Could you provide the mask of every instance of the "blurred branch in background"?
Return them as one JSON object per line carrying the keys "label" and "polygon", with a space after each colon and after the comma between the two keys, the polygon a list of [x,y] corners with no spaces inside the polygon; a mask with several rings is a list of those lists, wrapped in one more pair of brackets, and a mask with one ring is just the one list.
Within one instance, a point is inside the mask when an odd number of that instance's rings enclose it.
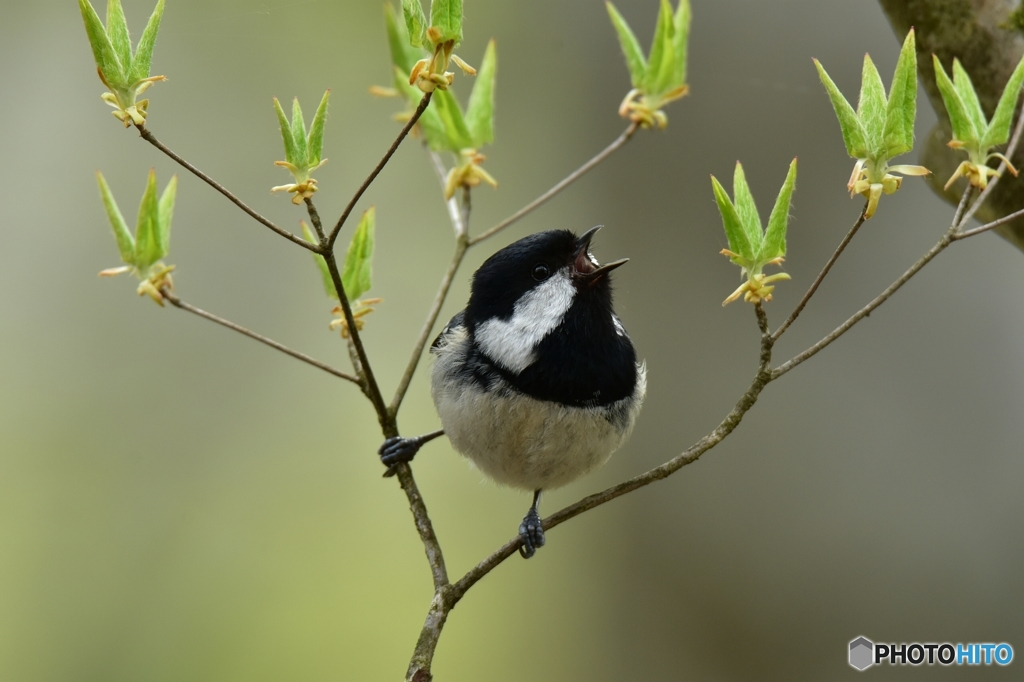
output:
{"label": "blurred branch in background", "polygon": [[[902,37],[913,26],[917,39],[919,73],[939,121],[923,144],[919,162],[933,171],[928,181],[933,189],[954,205],[963,194],[966,181],[960,179],[947,190],[942,187],[963,159],[961,154],[946,145],[951,138],[951,128],[936,82],[932,58],[934,53],[947,68],[955,56],[969,72],[985,113],[991,114],[1014,68],[1024,55],[1024,33],[1011,19],[1021,6],[1020,0],[878,0],[897,36]],[[1024,177],[1005,177],[999,187],[978,210],[978,218],[986,224],[1024,209]],[[1024,251],[1024,219],[1019,217],[995,227],[996,232]],[[1010,159],[1019,167],[1024,164],[1024,150],[1019,148]]]}

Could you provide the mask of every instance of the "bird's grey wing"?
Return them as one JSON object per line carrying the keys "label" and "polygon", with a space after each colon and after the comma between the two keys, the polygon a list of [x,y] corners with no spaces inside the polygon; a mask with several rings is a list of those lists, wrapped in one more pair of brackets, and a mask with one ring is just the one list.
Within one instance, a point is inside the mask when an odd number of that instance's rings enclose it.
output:
{"label": "bird's grey wing", "polygon": [[464,326],[464,321],[465,309],[456,314],[448,323],[432,343],[430,348],[431,352],[435,352],[441,347],[446,344],[451,333],[458,328]]}

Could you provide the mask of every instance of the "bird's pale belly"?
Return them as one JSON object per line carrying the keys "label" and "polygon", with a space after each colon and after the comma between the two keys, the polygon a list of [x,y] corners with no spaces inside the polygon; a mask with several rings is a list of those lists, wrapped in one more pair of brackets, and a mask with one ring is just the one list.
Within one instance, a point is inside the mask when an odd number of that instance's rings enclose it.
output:
{"label": "bird's pale belly", "polygon": [[442,390],[435,393],[434,398],[442,424],[454,448],[469,459],[489,477],[499,483],[528,490],[551,489],[565,485],[602,465],[621,444],[628,432],[607,419],[607,408],[573,407],[498,390],[484,391],[475,387],[464,387],[459,391]]}

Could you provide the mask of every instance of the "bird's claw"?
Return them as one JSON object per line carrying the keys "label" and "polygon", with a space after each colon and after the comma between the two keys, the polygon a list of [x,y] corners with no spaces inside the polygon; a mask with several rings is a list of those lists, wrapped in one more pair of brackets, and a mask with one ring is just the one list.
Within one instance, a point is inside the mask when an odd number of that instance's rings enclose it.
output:
{"label": "bird's claw", "polygon": [[383,477],[394,476],[400,463],[410,462],[416,455],[423,443],[422,439],[417,437],[411,438],[393,437],[386,440],[378,450],[382,463],[388,468]]}
{"label": "bird's claw", "polygon": [[521,556],[526,559],[530,558],[535,554],[537,549],[545,545],[546,540],[538,511],[532,507],[523,520],[519,528],[519,534],[523,543],[519,550]]}

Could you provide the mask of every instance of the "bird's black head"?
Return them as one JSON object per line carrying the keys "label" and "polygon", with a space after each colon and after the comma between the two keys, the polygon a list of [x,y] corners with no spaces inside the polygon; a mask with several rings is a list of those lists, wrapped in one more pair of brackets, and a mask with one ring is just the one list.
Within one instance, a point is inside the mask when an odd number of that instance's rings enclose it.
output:
{"label": "bird's black head", "polygon": [[475,342],[474,347],[517,389],[535,398],[573,405],[605,405],[633,394],[637,379],[636,358],[633,346],[613,311],[609,272],[627,261],[623,259],[600,266],[588,249],[597,227],[578,237],[570,231],[546,231],[521,239],[493,255],[475,272],[470,300],[463,319]]}
{"label": "bird's black head", "polygon": [[530,235],[498,251],[484,262],[474,275],[470,300],[466,310],[467,320],[471,326],[493,318],[508,319],[513,316],[517,303],[526,303],[523,297],[532,292],[535,299],[553,303],[550,313],[555,314],[555,304],[567,303],[557,314],[561,316],[576,297],[588,299],[594,304],[611,310],[611,289],[608,273],[626,262],[626,258],[601,266],[589,252],[590,242],[600,226],[591,229],[579,237],[569,230],[551,230]]}

